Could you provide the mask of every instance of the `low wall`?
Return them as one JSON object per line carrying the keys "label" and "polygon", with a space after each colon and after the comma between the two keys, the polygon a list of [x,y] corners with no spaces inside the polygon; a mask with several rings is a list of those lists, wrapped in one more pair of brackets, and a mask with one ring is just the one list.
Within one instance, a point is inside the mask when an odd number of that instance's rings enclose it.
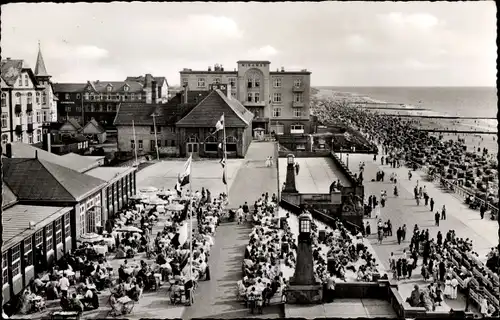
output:
{"label": "low wall", "polygon": [[322,157],[328,157],[331,151],[329,150],[314,150],[312,151],[279,151],[279,157],[281,158],[285,157],[290,154],[292,154],[297,158],[304,158],[315,157],[313,158]]}
{"label": "low wall", "polygon": [[329,156],[342,173],[346,176],[353,186],[358,186],[358,180],[354,178],[354,174],[349,170],[344,162],[340,160],[334,152],[329,152]]}

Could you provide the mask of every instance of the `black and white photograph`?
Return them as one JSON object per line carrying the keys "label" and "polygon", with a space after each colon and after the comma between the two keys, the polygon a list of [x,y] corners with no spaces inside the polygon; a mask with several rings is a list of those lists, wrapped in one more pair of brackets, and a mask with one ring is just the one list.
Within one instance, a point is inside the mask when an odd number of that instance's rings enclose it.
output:
{"label": "black and white photograph", "polygon": [[99,319],[241,319],[315,318],[468,319],[500,317],[500,232],[498,159],[497,2],[487,1],[456,1],[156,2],[39,2],[1,4],[1,205],[2,319],[70,320]]}

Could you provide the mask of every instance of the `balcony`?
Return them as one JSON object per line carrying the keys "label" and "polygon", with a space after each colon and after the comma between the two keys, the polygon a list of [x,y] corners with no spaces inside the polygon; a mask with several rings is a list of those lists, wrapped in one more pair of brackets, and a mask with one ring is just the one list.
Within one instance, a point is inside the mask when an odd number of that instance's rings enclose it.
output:
{"label": "balcony", "polygon": [[42,105],[42,109],[50,109],[50,104],[48,103],[43,103]]}
{"label": "balcony", "polygon": [[298,86],[293,86],[293,92],[304,92],[305,90],[305,86],[306,85],[302,84]]}
{"label": "balcony", "polygon": [[33,132],[34,131],[33,124],[34,123],[28,123],[27,126],[27,130],[25,131],[29,132]]}
{"label": "balcony", "polygon": [[19,135],[22,134],[23,131],[22,126],[23,125],[16,125],[15,129],[15,133]]}
{"label": "balcony", "polygon": [[15,113],[18,114],[22,113],[22,108],[20,104],[16,104],[15,107]]}
{"label": "balcony", "polygon": [[32,112],[33,110],[33,105],[30,103],[28,103],[27,106],[27,110],[25,111],[29,112]]}
{"label": "balcony", "polygon": [[244,104],[245,107],[265,107],[265,101],[254,102],[252,101],[245,101]]}
{"label": "balcony", "polygon": [[293,101],[292,106],[292,107],[296,108],[294,107],[303,107],[305,106],[304,102],[301,102]]}

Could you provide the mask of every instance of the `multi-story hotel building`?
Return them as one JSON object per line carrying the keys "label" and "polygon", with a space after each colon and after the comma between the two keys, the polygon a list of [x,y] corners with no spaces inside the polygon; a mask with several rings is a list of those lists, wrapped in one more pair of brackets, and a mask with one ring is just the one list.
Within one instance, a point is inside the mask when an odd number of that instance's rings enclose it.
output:
{"label": "multi-story hotel building", "polygon": [[237,67],[232,71],[225,70],[222,66],[215,65],[213,69],[209,66],[207,70],[183,69],[180,73],[180,80],[182,86],[194,91],[208,90],[210,84],[225,84],[230,85],[232,97],[240,101],[254,116],[251,129],[262,128],[268,133],[274,132],[280,135],[311,133],[310,118],[310,72],[306,70],[296,71],[287,71],[283,68],[271,71],[269,61],[237,61]]}
{"label": "multi-story hotel building", "polygon": [[121,102],[160,103],[164,103],[168,101],[168,84],[165,77],[153,77],[150,73],[144,76],[134,77],[127,77],[125,81],[89,81],[86,83],[58,83],[54,85],[56,94],[59,100],[57,108],[59,118],[66,120],[71,118],[76,120],[83,126],[93,118],[106,128],[112,127],[118,106]]}
{"label": "multi-story hotel building", "polygon": [[39,50],[34,73],[31,68],[28,68],[23,60],[16,60],[9,58],[2,60],[1,65],[1,141],[2,145],[15,141],[31,144],[41,142],[42,138],[42,124],[45,122],[57,121],[57,113],[55,107],[55,98],[50,80],[51,76],[47,72],[43,58],[40,50]]}

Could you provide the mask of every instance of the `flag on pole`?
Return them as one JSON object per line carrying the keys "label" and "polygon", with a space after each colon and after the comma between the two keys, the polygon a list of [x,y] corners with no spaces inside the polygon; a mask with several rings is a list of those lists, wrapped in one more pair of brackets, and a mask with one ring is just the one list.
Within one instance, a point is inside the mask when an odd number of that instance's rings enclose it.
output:
{"label": "flag on pole", "polygon": [[176,191],[179,193],[184,185],[188,184],[190,180],[191,167],[192,161],[192,155],[190,155],[184,166],[183,172],[178,175],[178,180],[175,187]]}
{"label": "flag on pole", "polygon": [[223,113],[219,121],[216,123],[215,128],[215,132],[217,132],[223,129],[224,127],[224,115]]}

